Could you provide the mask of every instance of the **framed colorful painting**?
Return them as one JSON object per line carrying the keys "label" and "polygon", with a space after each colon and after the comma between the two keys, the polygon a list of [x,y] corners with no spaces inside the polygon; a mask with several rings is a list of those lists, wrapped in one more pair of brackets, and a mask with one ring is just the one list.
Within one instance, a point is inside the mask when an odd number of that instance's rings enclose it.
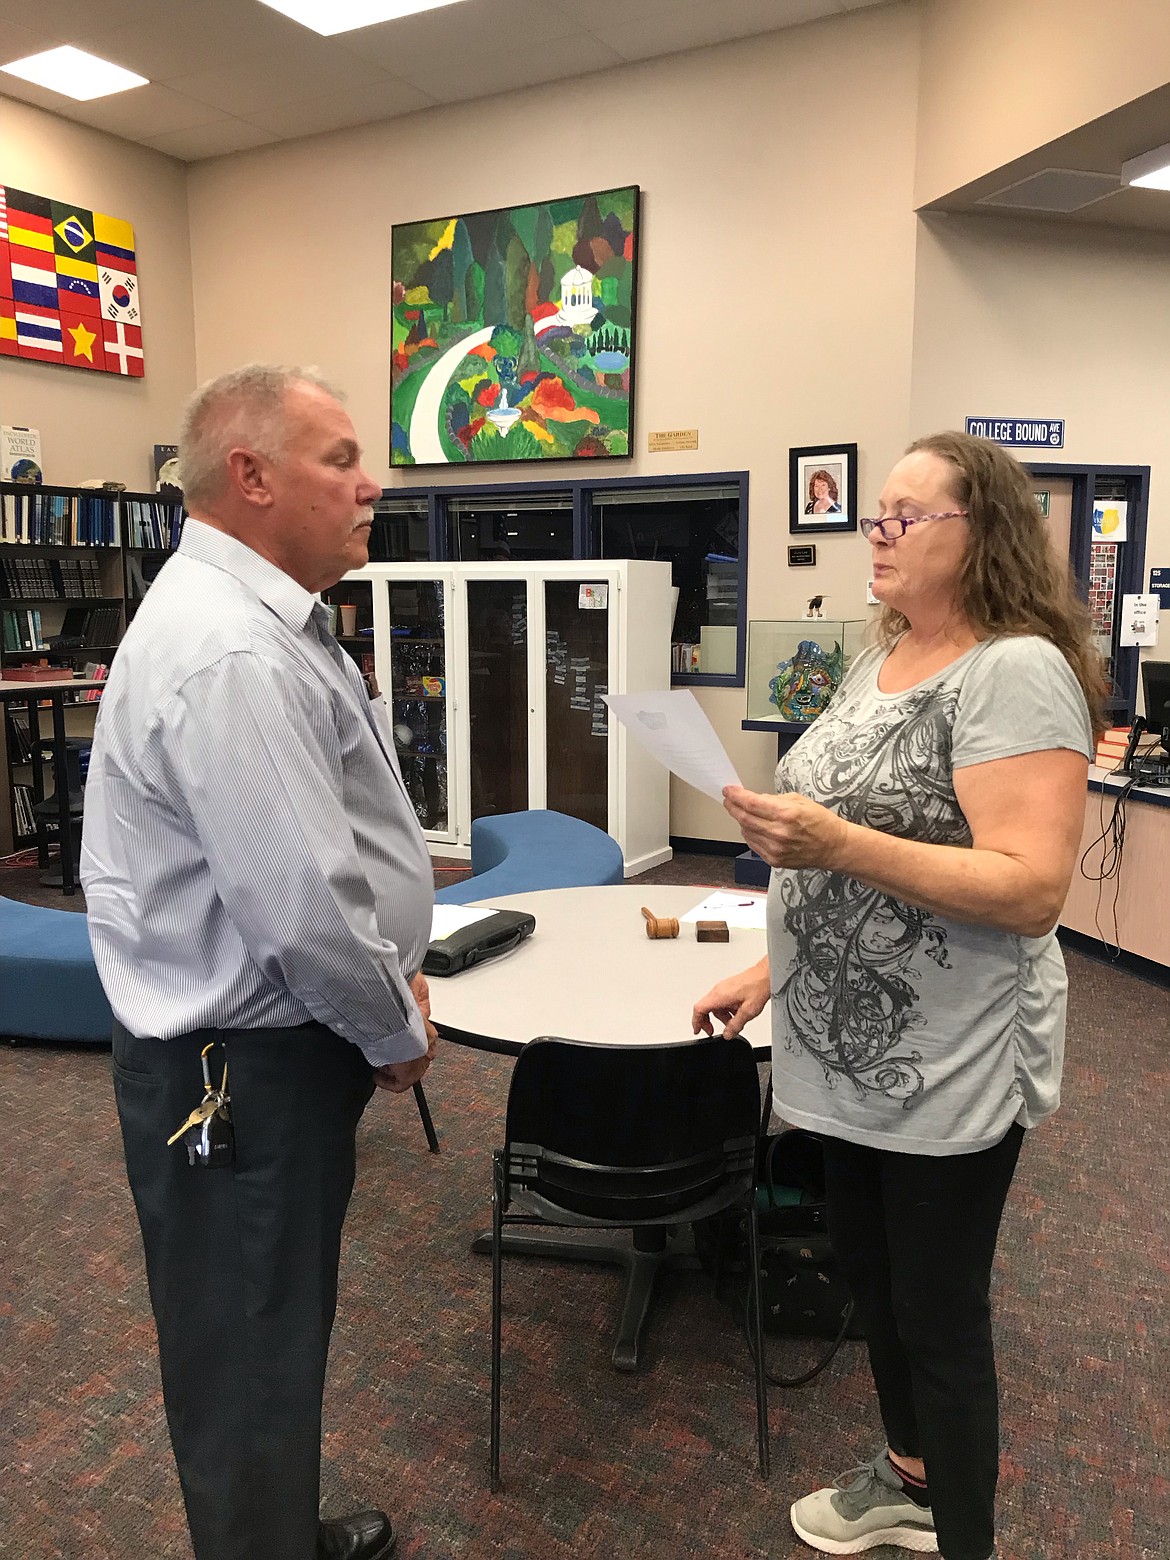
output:
{"label": "framed colorful painting", "polygon": [[857,530],[857,444],[845,444],[790,448],[790,502],[789,533],[849,532]]}
{"label": "framed colorful painting", "polygon": [[629,186],[571,197],[393,226],[392,233],[391,466],[469,464],[554,459],[624,457],[631,453],[635,351],[639,188]]}

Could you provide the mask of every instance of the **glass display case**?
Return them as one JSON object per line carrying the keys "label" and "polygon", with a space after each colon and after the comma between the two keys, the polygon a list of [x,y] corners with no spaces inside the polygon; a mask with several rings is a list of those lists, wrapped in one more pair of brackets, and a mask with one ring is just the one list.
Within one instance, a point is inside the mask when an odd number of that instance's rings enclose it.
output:
{"label": "glass display case", "polygon": [[806,618],[786,621],[759,620],[749,621],[747,660],[747,720],[807,725],[823,711],[857,653],[864,647],[868,620],[841,620],[825,618]]}
{"label": "glass display case", "polygon": [[449,832],[448,759],[447,611],[445,584],[441,579],[397,579],[388,586],[390,617],[389,644],[390,675],[388,699],[394,738],[403,780],[423,829],[441,837]]}
{"label": "glass display case", "polygon": [[673,592],[665,561],[553,561],[525,564],[497,561],[430,565],[372,563],[346,577],[341,587],[371,586],[377,677],[391,707],[398,759],[425,833],[438,854],[466,860],[475,818],[547,807],[593,823],[610,834],[621,848],[630,876],[669,860],[669,773],[609,715],[604,696],[668,687]]}
{"label": "glass display case", "polygon": [[341,646],[367,678],[374,674],[374,639],[372,593],[368,582],[348,577],[322,593],[322,600],[330,610],[332,631]]}
{"label": "glass display case", "polygon": [[578,578],[545,581],[545,680],[546,806],[582,819],[605,831],[609,823],[609,738],[608,708],[604,701],[610,677],[609,615],[609,580],[584,581]]}
{"label": "glass display case", "polygon": [[529,805],[528,590],[525,578],[471,578],[466,581],[467,693],[471,816],[478,817],[526,810]]}

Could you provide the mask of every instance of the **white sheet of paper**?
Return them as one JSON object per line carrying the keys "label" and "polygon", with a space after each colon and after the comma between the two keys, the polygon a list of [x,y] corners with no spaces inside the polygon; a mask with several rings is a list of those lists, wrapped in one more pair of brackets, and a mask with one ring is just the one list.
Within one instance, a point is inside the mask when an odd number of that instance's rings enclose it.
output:
{"label": "white sheet of paper", "polygon": [[491,909],[475,908],[458,904],[436,903],[433,907],[431,938],[432,942],[445,939],[466,926],[488,917],[496,912]]}
{"label": "white sheet of paper", "polygon": [[1155,646],[1158,642],[1158,626],[1160,599],[1157,595],[1137,594],[1123,594],[1122,599],[1119,639],[1119,646]]}
{"label": "white sheet of paper", "polygon": [[722,920],[730,927],[766,929],[767,896],[763,894],[736,893],[728,891],[716,891],[687,913],[679,917],[680,922],[692,923],[701,920]]}
{"label": "white sheet of paper", "polygon": [[621,695],[605,695],[605,702],[634,738],[662,764],[692,786],[721,802],[724,786],[742,784],[718,737],[690,689],[653,691]]}

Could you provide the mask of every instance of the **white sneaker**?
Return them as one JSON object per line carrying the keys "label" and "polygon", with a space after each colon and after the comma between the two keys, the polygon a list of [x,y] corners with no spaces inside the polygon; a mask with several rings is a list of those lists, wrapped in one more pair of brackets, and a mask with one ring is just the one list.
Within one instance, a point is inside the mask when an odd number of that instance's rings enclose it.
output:
{"label": "white sneaker", "polygon": [[938,1545],[931,1510],[913,1503],[905,1493],[883,1452],[879,1457],[837,1478],[832,1488],[823,1488],[797,1501],[791,1506],[790,1517],[795,1533],[811,1547],[828,1554],[856,1554],[881,1545],[893,1545],[918,1552],[937,1553]]}

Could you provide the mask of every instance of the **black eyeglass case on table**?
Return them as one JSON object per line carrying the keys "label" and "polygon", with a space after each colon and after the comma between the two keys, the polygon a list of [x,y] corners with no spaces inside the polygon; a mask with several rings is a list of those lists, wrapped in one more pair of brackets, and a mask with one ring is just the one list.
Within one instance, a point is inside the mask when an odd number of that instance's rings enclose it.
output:
{"label": "black eyeglass case on table", "polygon": [[429,945],[422,968],[427,977],[448,977],[509,952],[534,931],[536,923],[533,914],[510,910],[496,910],[490,915],[463,927]]}

